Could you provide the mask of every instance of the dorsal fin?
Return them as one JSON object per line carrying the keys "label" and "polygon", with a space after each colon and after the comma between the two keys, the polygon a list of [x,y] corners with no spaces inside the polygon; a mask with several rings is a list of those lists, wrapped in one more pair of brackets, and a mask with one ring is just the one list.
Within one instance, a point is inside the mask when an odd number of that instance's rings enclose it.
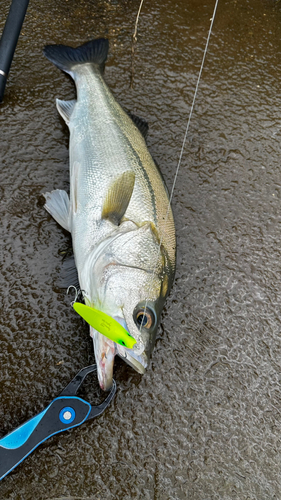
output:
{"label": "dorsal fin", "polygon": [[149,126],[146,120],[135,115],[129,111],[127,113],[129,117],[130,117],[141,133],[143,135],[144,139],[146,139],[148,134]]}
{"label": "dorsal fin", "polygon": [[135,180],[135,174],[131,171],[126,171],[119,176],[113,183],[110,187],[108,191],[103,205],[102,214],[102,218],[110,220],[114,225],[119,225],[126,211],[128,206],[133,192]]}

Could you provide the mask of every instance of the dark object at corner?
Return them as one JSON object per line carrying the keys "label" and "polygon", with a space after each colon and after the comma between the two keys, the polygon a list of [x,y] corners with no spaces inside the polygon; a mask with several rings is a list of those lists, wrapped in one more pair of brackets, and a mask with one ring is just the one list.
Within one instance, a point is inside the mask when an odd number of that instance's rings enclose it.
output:
{"label": "dark object at corner", "polygon": [[50,437],[61,432],[74,428],[82,424],[86,421],[101,415],[111,402],[116,392],[116,384],[114,380],[112,389],[102,403],[96,406],[77,396],[77,392],[87,375],[96,371],[96,365],[92,365],[82,369],[65,388],[43,411],[0,439],[0,480],[2,479],[26,458],[29,454]]}
{"label": "dark object at corner", "polygon": [[29,0],[12,0],[11,6],[9,12],[0,42],[0,103],[3,100],[6,83],[15,50],[22,26],[29,2]]}

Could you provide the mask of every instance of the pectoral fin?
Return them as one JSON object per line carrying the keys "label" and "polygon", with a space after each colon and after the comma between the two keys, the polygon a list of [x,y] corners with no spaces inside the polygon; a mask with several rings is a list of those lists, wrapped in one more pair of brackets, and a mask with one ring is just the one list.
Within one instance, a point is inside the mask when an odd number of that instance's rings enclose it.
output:
{"label": "pectoral fin", "polygon": [[128,206],[133,192],[135,180],[135,174],[130,171],[126,171],[115,180],[107,192],[105,200],[102,211],[102,218],[110,220],[114,225],[119,225],[126,211]]}

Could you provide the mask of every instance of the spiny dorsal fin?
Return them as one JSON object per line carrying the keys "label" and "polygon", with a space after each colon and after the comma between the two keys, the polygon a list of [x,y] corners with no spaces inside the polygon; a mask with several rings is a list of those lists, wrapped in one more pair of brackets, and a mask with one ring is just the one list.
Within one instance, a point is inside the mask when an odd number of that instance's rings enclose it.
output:
{"label": "spiny dorsal fin", "polygon": [[58,111],[68,126],[70,119],[72,113],[74,109],[75,103],[76,105],[76,100],[72,100],[66,101],[58,99],[56,99],[56,104]]}
{"label": "spiny dorsal fin", "polygon": [[117,178],[113,183],[107,192],[105,200],[102,211],[102,218],[110,220],[114,225],[119,225],[126,211],[128,206],[133,192],[135,180],[135,174],[131,171],[126,171]]}
{"label": "spiny dorsal fin", "polygon": [[129,111],[127,113],[129,117],[130,117],[141,133],[143,135],[144,139],[146,139],[148,134],[149,126],[146,120],[135,115]]}

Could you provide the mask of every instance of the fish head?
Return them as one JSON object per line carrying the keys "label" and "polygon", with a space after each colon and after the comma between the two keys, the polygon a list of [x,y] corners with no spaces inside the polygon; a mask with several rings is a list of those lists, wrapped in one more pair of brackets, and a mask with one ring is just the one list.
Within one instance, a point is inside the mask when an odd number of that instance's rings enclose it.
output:
{"label": "fish head", "polygon": [[158,236],[151,223],[147,223],[139,227],[135,225],[123,223],[118,231],[105,242],[100,250],[98,258],[92,259],[92,267],[90,271],[89,292],[85,298],[87,303],[116,319],[136,341],[135,345],[131,349],[114,342],[95,330],[91,327],[90,333],[93,338],[99,382],[102,389],[106,390],[110,389],[112,382],[114,358],[116,353],[139,373],[144,373],[154,346],[162,309],[172,281],[173,273],[166,251],[160,243]]}

